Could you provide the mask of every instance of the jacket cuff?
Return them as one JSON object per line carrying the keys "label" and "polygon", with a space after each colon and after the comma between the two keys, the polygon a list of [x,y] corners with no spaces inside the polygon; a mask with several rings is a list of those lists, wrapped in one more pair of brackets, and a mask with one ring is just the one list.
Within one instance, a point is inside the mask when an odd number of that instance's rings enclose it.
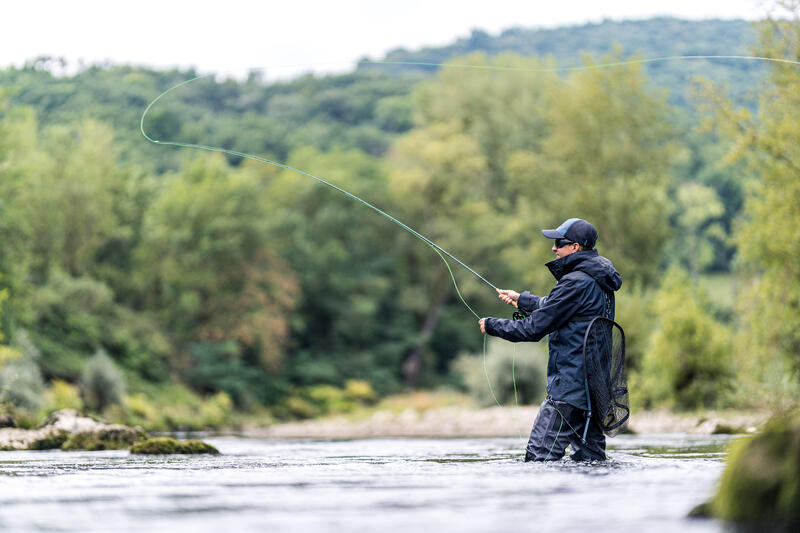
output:
{"label": "jacket cuff", "polygon": [[539,297],[531,294],[529,291],[525,291],[520,294],[517,304],[519,309],[526,312],[530,312],[538,308],[538,303]]}
{"label": "jacket cuff", "polygon": [[493,325],[493,322],[497,319],[495,318],[486,317],[484,324],[484,327],[486,334],[494,336],[496,336],[496,331]]}

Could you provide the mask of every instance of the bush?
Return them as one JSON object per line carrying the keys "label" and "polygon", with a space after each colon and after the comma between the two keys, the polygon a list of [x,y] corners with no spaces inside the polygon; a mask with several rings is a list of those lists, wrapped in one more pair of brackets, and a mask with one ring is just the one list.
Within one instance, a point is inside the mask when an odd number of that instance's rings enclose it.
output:
{"label": "bush", "polygon": [[16,342],[19,348],[18,355],[6,363],[0,372],[0,401],[31,412],[36,411],[41,407],[44,389],[44,383],[38,363],[40,359],[40,353],[25,333],[18,333]]}
{"label": "bush", "polygon": [[356,405],[354,401],[347,397],[344,390],[330,385],[315,385],[307,388],[305,392],[309,401],[313,404],[318,407],[322,414],[349,412],[353,410]]}
{"label": "bush", "polygon": [[221,392],[204,399],[182,385],[172,384],[162,384],[146,388],[147,393],[139,392],[125,396],[121,404],[108,410],[105,414],[115,422],[131,426],[141,426],[150,431],[195,431],[223,427],[231,424],[231,415],[233,411],[233,402],[226,393]]}
{"label": "bush", "polygon": [[73,278],[66,274],[55,271],[45,285],[36,288],[31,297],[32,318],[31,335],[42,353],[42,367],[47,376],[70,380],[78,378],[89,354],[93,353],[106,337],[106,329],[114,314],[113,292],[105,284],[87,277]]}
{"label": "bush", "polygon": [[481,355],[462,354],[454,361],[454,370],[461,378],[468,392],[481,405],[487,406],[495,404],[495,399],[502,404],[515,403],[515,381],[516,383],[516,402],[520,404],[538,403],[543,399],[546,389],[546,375],[547,349],[545,343],[528,343],[520,344],[515,348],[514,344],[494,337],[488,338],[485,357]]}
{"label": "bush", "polygon": [[345,387],[344,392],[346,397],[353,401],[364,404],[374,404],[377,400],[377,396],[370,383],[364,380],[347,380],[345,383]]}
{"label": "bush", "polygon": [[229,422],[229,418],[233,411],[233,402],[230,396],[224,392],[218,392],[218,393],[206,399],[200,404],[199,415],[204,427],[219,427],[224,425]]}
{"label": "bush", "polygon": [[304,387],[287,397],[283,404],[284,416],[295,418],[311,418],[338,413],[349,413],[361,405],[373,404],[378,399],[369,382],[362,380],[347,380],[344,389],[324,384]]}
{"label": "bush", "polygon": [[55,379],[44,393],[44,410],[46,415],[62,409],[72,409],[81,412],[84,406],[79,387],[68,383],[62,380]]}
{"label": "bush", "polygon": [[104,351],[98,350],[86,365],[82,376],[83,392],[86,406],[94,411],[99,412],[112,405],[121,403],[125,393],[125,385],[123,375],[113,362]]}
{"label": "bush", "polygon": [[151,380],[163,379],[167,374],[167,362],[170,345],[152,321],[145,316],[116,304],[113,290],[106,284],[87,276],[76,278],[57,271],[51,275],[46,284],[36,288],[30,298],[31,308],[30,335],[42,353],[40,364],[48,379],[55,377],[69,381],[78,380],[89,356],[99,348],[106,349],[122,367],[135,372]]}
{"label": "bush", "polygon": [[715,320],[703,289],[694,285],[687,273],[677,268],[672,268],[666,275],[660,288],[654,296],[653,304],[658,328],[652,335],[642,365],[641,372],[631,379],[632,397],[641,403],[641,407],[653,407],[661,405],[683,409],[723,407],[734,389],[731,349],[731,333],[728,328]]}

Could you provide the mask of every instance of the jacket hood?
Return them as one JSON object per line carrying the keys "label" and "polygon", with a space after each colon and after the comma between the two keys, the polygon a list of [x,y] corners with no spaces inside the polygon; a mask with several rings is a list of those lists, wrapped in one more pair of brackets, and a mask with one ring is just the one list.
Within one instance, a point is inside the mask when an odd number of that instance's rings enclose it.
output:
{"label": "jacket hood", "polygon": [[598,254],[597,250],[590,250],[586,251],[580,251],[551,261],[546,264],[558,282],[566,274],[575,271],[581,271],[593,278],[600,286],[603,290],[611,292],[619,290],[622,285],[622,278],[610,260]]}

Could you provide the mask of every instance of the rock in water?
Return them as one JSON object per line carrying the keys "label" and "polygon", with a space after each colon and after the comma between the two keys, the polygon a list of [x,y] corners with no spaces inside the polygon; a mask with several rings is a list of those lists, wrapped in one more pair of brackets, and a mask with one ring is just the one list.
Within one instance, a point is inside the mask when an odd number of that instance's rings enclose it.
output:
{"label": "rock in water", "polygon": [[81,415],[76,411],[69,409],[54,412],[40,428],[30,430],[14,428],[0,428],[0,450],[34,450],[55,449],[76,450],[81,449],[94,450],[127,448],[137,442],[147,438],[147,434],[140,428],[131,428],[123,425],[109,424]]}
{"label": "rock in water", "polygon": [[762,531],[800,531],[800,416],[779,415],[770,420],[761,433],[751,438],[734,443],[729,454],[728,464],[720,482],[719,490],[711,503],[712,516],[745,526],[755,526]]}
{"label": "rock in water", "polygon": [[92,431],[84,431],[73,434],[61,445],[61,449],[66,451],[71,450],[85,450],[90,451],[107,450],[126,449],[138,442],[145,440],[148,436],[144,430],[138,427],[134,428],[114,425]]}
{"label": "rock in water", "polygon": [[198,440],[180,441],[170,437],[159,437],[145,440],[132,446],[129,451],[133,454],[219,454],[218,450],[210,445]]}

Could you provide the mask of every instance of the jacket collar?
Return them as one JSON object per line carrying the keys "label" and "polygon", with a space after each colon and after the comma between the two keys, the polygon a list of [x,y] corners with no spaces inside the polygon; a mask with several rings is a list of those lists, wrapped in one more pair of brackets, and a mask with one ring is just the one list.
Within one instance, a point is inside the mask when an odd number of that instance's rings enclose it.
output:
{"label": "jacket collar", "polygon": [[563,257],[551,261],[545,264],[558,282],[565,275],[575,270],[577,266],[585,261],[598,256],[597,250],[579,251]]}

